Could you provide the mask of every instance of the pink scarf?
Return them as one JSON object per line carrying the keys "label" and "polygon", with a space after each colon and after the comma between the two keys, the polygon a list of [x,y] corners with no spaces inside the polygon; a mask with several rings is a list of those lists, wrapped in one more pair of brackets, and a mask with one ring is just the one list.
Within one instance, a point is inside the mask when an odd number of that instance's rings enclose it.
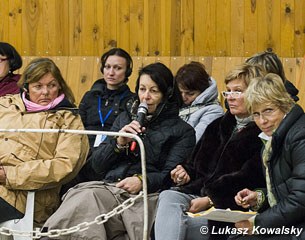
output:
{"label": "pink scarf", "polygon": [[47,105],[46,106],[40,105],[28,100],[26,97],[26,93],[24,91],[22,94],[22,98],[28,112],[37,112],[52,109],[56,106],[64,99],[65,95],[63,93],[55,99],[52,101]]}

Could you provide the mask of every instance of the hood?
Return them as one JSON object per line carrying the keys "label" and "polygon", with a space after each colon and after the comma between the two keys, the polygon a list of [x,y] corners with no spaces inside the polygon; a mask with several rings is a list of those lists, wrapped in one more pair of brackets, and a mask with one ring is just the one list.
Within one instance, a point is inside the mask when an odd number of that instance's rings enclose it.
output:
{"label": "hood", "polygon": [[210,83],[209,87],[198,96],[196,98],[192,103],[191,105],[202,104],[202,103],[204,104],[218,100],[218,90],[216,80],[211,77],[210,78]]}

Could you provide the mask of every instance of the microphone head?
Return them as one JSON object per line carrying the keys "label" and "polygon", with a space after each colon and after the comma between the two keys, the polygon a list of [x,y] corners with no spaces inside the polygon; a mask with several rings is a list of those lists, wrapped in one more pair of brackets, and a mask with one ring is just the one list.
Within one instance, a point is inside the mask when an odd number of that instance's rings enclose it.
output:
{"label": "microphone head", "polygon": [[148,112],[148,108],[147,103],[143,102],[144,103],[140,103],[138,107],[136,122],[137,121],[139,122],[141,126],[143,126],[145,118]]}
{"label": "microphone head", "polygon": [[145,112],[146,115],[148,111],[148,106],[146,102],[143,102],[139,104],[138,108],[138,112]]}

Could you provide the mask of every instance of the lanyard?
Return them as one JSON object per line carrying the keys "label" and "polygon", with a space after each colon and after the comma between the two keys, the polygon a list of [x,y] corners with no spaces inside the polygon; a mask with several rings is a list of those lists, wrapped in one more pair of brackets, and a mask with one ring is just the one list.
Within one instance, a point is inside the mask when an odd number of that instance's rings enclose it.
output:
{"label": "lanyard", "polygon": [[[104,126],[106,121],[109,117],[113,111],[113,107],[111,107],[111,108],[106,115],[104,119],[103,116],[101,109],[101,106],[102,100],[100,96],[98,98],[98,109],[99,117],[103,128]],[[120,102],[124,97],[126,95],[127,91],[123,92],[120,96],[119,103],[120,105]]]}

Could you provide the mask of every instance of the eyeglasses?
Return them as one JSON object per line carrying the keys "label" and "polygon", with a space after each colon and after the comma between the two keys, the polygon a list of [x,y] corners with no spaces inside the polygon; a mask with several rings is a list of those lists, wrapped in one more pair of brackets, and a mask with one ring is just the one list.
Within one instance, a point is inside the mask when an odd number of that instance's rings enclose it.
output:
{"label": "eyeglasses", "polygon": [[260,113],[256,112],[252,114],[254,120],[259,120],[260,118],[264,118],[262,119],[267,120],[271,118],[276,110],[278,110],[278,108],[270,108],[268,109],[267,109]]}
{"label": "eyeglasses", "polygon": [[221,92],[223,97],[226,98],[228,98],[230,96],[232,98],[240,98],[240,97],[242,93],[243,92],[237,91],[223,91]]}
{"label": "eyeglasses", "polygon": [[0,63],[4,62],[5,61],[9,59],[7,58],[3,58],[1,59],[0,57]]}

